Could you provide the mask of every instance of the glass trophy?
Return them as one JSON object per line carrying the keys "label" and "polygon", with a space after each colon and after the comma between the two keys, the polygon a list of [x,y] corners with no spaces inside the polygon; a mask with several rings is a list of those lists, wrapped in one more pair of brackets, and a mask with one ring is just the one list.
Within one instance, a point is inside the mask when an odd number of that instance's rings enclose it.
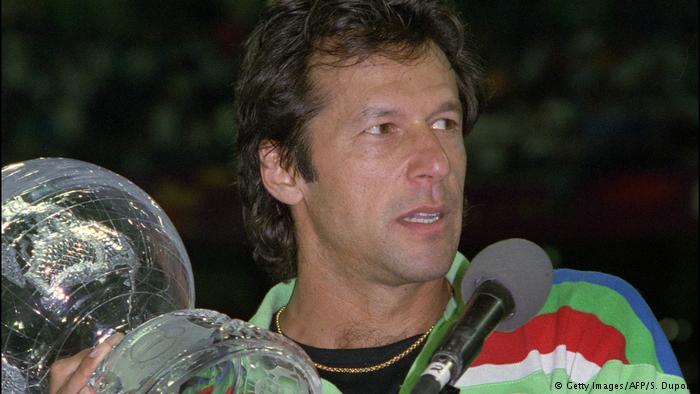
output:
{"label": "glass trophy", "polygon": [[128,331],[151,318],[163,313],[194,306],[194,290],[191,266],[183,244],[172,223],[154,200],[129,180],[96,165],[69,159],[52,158],[31,160],[2,167],[2,392],[22,393],[46,392],[48,368],[56,358],[69,356],[94,345],[116,331]]}
{"label": "glass trophy", "polygon": [[131,332],[107,356],[100,364],[93,375],[91,383],[98,393],[180,393],[185,394],[210,393],[292,394],[303,393],[322,393],[319,378],[311,361],[300,347],[283,336],[210,310],[196,309],[171,312],[152,319]]}
{"label": "glass trophy", "polygon": [[[142,372],[157,371],[163,377],[167,370],[172,381],[179,373],[189,373],[198,367],[175,367],[187,364],[186,360],[175,361],[171,354],[187,354],[189,358],[240,354],[242,358],[228,360],[237,368],[235,378],[250,381],[255,374],[247,372],[258,366],[263,370],[288,355],[301,363],[308,361],[283,347],[244,345],[247,340],[258,343],[261,337],[277,334],[261,332],[253,335],[256,329],[211,311],[194,310],[194,287],[191,265],[182,241],[168,217],[153,199],[130,181],[99,166],[71,159],[50,158],[31,160],[2,167],[2,393],[38,393],[47,391],[49,365],[58,358],[66,357],[93,346],[117,331],[129,333],[121,345],[106,359],[122,368],[128,362],[150,360],[148,369],[137,363]],[[129,387],[118,370],[105,372],[94,384],[108,392],[147,392],[137,386],[148,381],[141,380]],[[202,376],[217,376],[217,368],[228,364],[197,361],[205,370]],[[232,349],[234,341],[242,350],[217,353],[217,349]],[[166,369],[153,363],[165,361],[168,354]],[[175,342],[172,337],[177,331],[182,333]],[[152,392],[168,391],[163,385]],[[207,330],[213,330],[207,340],[203,339]],[[285,377],[289,371],[280,360]],[[181,387],[190,387],[192,383],[182,382]],[[260,382],[273,382],[265,376]],[[204,351],[207,344],[213,348]]]}

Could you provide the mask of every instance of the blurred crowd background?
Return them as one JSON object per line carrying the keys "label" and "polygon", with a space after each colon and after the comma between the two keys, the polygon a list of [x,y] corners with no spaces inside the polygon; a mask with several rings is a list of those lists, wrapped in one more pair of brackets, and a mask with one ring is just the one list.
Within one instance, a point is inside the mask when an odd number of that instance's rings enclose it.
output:
{"label": "blurred crowd background", "polygon": [[[672,343],[689,384],[697,386],[698,290],[698,2],[690,0],[658,1],[606,0],[545,0],[522,2],[498,1],[465,1],[458,5],[485,61],[495,92],[474,131],[466,138],[469,160],[467,191],[470,209],[459,248],[470,258],[487,244],[509,237],[525,237],[545,246],[556,266],[609,272],[623,277],[644,295]],[[126,176],[153,196],[170,216],[185,242],[193,265],[198,307],[216,309],[238,318],[249,318],[272,282],[253,263],[243,229],[232,170],[235,129],[231,102],[244,38],[256,22],[263,3],[257,0],[186,1],[36,0],[2,0],[2,165],[40,157],[67,157],[91,162]]]}

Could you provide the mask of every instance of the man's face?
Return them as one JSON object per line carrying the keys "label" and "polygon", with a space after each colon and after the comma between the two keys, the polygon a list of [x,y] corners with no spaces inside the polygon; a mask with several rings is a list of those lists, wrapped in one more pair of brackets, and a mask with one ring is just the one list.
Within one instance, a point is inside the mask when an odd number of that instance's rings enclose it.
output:
{"label": "man's face", "polygon": [[308,125],[312,164],[317,177],[314,182],[301,182],[302,202],[292,207],[298,233],[300,274],[304,269],[305,259],[321,261],[334,273],[390,285],[429,281],[442,277],[449,268],[457,249],[461,228],[466,157],[462,131],[462,113],[455,76],[442,52],[431,46],[418,60],[401,63],[377,55],[357,64],[343,67],[322,67],[312,68],[312,78],[326,105]]}

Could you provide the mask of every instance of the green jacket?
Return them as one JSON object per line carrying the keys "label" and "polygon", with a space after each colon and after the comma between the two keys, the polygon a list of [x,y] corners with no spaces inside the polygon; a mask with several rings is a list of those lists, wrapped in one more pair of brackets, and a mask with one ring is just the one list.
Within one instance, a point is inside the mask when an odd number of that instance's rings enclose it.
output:
{"label": "green jacket", "polygon": [[[607,393],[614,391],[629,393],[669,392],[682,393],[688,390],[670,346],[649,308],[635,289],[620,279],[606,274],[568,270],[555,270],[553,287],[545,305],[538,315],[522,327],[510,333],[494,333],[487,339],[479,356],[454,385],[463,393]],[[402,386],[401,393],[408,393],[428,363],[430,357],[459,315],[464,303],[458,286],[469,264],[466,258],[458,253],[446,277],[453,284],[454,296],[448,303],[442,317],[433,330],[411,368]],[[267,329],[270,325],[275,312],[288,303],[295,285],[295,280],[275,285],[267,294],[250,322],[259,327]],[[324,394],[335,394],[341,392],[330,382],[322,380]]]}

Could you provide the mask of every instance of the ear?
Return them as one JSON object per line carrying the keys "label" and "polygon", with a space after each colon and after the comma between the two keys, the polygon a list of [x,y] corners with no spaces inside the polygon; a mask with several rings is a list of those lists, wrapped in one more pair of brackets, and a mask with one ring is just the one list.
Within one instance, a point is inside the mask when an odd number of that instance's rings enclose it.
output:
{"label": "ear", "polygon": [[295,205],[302,201],[303,195],[300,188],[299,180],[293,168],[285,168],[281,159],[282,157],[279,146],[270,140],[265,140],[260,143],[258,150],[261,178],[266,189],[274,198],[287,205]]}

